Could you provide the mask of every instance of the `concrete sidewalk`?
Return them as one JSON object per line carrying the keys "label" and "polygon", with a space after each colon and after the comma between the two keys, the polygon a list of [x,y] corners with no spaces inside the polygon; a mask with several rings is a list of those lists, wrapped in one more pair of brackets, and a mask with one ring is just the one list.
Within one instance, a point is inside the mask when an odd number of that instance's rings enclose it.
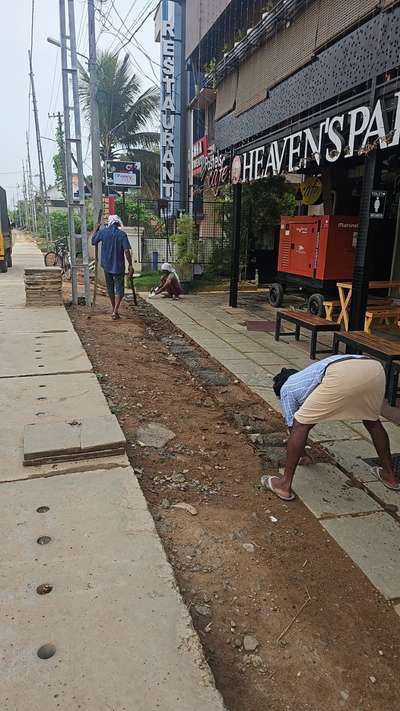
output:
{"label": "concrete sidewalk", "polygon": [[[322,525],[362,570],[385,597],[397,604],[400,599],[400,518],[384,511],[385,504],[400,506],[400,493],[388,491],[379,481],[372,468],[365,460],[376,457],[375,451],[361,422],[334,422],[315,427],[311,434],[311,439],[322,444],[333,456],[340,468],[324,464],[298,468],[294,489],[305,504],[320,521]],[[267,406],[280,412],[279,402],[272,391],[272,378],[282,367],[303,368],[311,363],[308,354],[308,341],[303,340],[297,345],[285,338],[276,343],[273,333],[247,331],[247,321],[267,320],[274,321],[274,311],[255,296],[241,294],[238,310],[227,307],[227,294],[200,294],[183,297],[179,302],[160,298],[149,302],[190,338],[265,401]],[[400,453],[400,428],[388,420],[385,425],[390,435],[393,453]]]}
{"label": "concrete sidewalk", "polygon": [[23,267],[43,266],[42,256],[34,245],[20,236],[14,252],[14,268],[0,277],[0,398],[2,415],[0,429],[0,475],[2,551],[0,573],[2,617],[0,689],[1,711],[77,711],[131,710],[140,711],[220,711],[224,709],[187,610],[177,590],[175,580],[135,476],[126,455],[26,468],[23,464],[23,429],[27,424],[59,422],[78,417],[110,415],[109,408],[86,355],[64,308],[24,308]]}

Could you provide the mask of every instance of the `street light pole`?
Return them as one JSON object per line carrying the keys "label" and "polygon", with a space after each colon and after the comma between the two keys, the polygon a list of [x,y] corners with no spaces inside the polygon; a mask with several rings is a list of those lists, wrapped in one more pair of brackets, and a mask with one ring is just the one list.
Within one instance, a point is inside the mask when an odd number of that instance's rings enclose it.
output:
{"label": "street light pole", "polygon": [[100,219],[102,206],[102,175],[100,151],[100,133],[99,110],[97,99],[98,82],[97,71],[96,40],[95,11],[94,0],[88,0],[88,27],[89,49],[89,59],[90,97],[90,118],[91,140],[92,164],[92,190],[93,210],[94,220]]}

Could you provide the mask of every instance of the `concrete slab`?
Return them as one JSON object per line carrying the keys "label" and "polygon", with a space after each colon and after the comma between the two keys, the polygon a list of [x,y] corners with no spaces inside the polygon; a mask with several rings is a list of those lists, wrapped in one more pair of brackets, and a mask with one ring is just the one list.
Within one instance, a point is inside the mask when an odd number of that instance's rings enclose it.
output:
{"label": "concrete slab", "polygon": [[0,429],[0,481],[31,477],[32,473],[23,467],[23,429],[27,424],[59,422],[62,417],[66,421],[86,417],[93,417],[110,414],[108,406],[95,375],[91,373],[51,376],[36,377],[6,378],[1,380],[1,389],[2,407],[7,414]]}
{"label": "concrete slab", "polygon": [[53,373],[84,372],[90,372],[93,368],[75,332],[71,331],[67,333],[51,333],[41,334],[25,333],[0,335],[0,351],[2,355],[0,362],[0,378],[30,375],[41,375]]}
{"label": "concrete slab", "polygon": [[0,319],[1,333],[34,333],[38,334],[49,331],[58,332],[66,331],[73,332],[72,324],[64,307],[59,306],[57,307],[48,307],[44,309],[31,307],[28,309],[15,309],[0,307]]}
{"label": "concrete slab", "polygon": [[115,415],[109,414],[101,417],[73,419],[67,422],[38,423],[24,427],[24,465],[41,464],[46,462],[65,461],[72,459],[88,458],[88,454],[105,454],[122,453],[125,449],[126,441]]}
{"label": "concrete slab", "polygon": [[381,510],[380,506],[362,490],[351,486],[351,481],[335,467],[329,464],[322,463],[307,467],[298,467],[294,481],[294,491],[317,518],[323,518],[350,514],[370,512]]}
{"label": "concrete slab", "polygon": [[81,450],[85,452],[96,451],[103,449],[108,450],[124,448],[126,444],[125,437],[117,420],[116,416],[112,414],[93,418],[83,418],[81,429]]}
{"label": "concrete slab", "polygon": [[400,547],[399,526],[389,514],[382,512],[362,516],[354,517],[349,516],[325,521],[321,521],[322,525],[335,540],[361,569],[379,591],[388,599],[400,598]]}
{"label": "concrete slab", "polygon": [[[2,499],[9,529],[0,567],[0,598],[4,608],[1,656],[8,661],[0,669],[0,695],[3,711],[40,711],[57,706],[61,711],[90,711],[94,709],[182,711],[223,711],[224,707],[204,658],[187,610],[177,591],[174,579],[139,487],[130,470],[117,472],[98,472],[86,477],[73,475],[52,479],[2,485]],[[55,655],[48,660],[38,659],[37,650],[45,643],[55,644]],[[54,586],[50,594],[39,596],[35,590],[42,582]],[[38,535],[50,535],[51,543],[39,546],[36,542]],[[36,508],[41,505],[49,506],[48,513],[37,513]]]}
{"label": "concrete slab", "polygon": [[376,481],[377,479],[372,468],[362,459],[367,458],[376,457],[376,452],[371,442],[364,439],[351,440],[334,443],[324,443],[324,447],[344,469],[355,476],[360,482]]}
{"label": "concrete slab", "polygon": [[327,421],[314,427],[310,434],[310,439],[315,442],[350,440],[356,440],[360,438],[358,434],[344,423],[335,421]]}
{"label": "concrete slab", "polygon": [[79,453],[81,448],[81,430],[79,422],[59,422],[55,423],[39,424],[27,425],[24,429],[24,461],[27,462],[52,454],[57,455],[62,453],[66,454]]}

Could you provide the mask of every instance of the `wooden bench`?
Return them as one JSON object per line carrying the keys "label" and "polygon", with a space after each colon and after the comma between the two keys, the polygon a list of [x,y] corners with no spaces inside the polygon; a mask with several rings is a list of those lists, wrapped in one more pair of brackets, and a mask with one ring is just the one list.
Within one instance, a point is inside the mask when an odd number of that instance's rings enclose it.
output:
{"label": "wooden bench", "polygon": [[397,324],[400,319],[400,306],[396,305],[390,306],[386,306],[378,305],[376,306],[368,306],[365,317],[365,325],[364,329],[367,334],[371,334],[371,327],[374,320],[379,320],[386,323],[388,326],[392,320]]}
{"label": "wooden bench", "polygon": [[[317,354],[330,353],[330,350],[317,350],[317,335],[321,332],[336,332],[340,330],[340,325],[331,321],[310,314],[305,312],[292,310],[285,310],[283,311],[278,311],[276,319],[275,336],[275,340],[279,341],[280,337],[294,336],[297,342],[299,341],[301,328],[311,331],[310,358],[315,360]],[[288,332],[282,331],[282,321],[286,321],[295,324],[295,331]]]}
{"label": "wooden bench", "polygon": [[367,354],[383,362],[386,374],[386,393],[390,399],[392,396],[392,368],[395,361],[400,361],[400,340],[391,340],[367,334],[363,331],[351,331],[347,332],[334,332],[333,353],[338,355],[341,342],[346,346],[346,354],[350,349],[360,355]]}
{"label": "wooden bench", "polygon": [[[326,319],[333,322],[334,310],[340,310],[341,305],[339,300],[327,300],[323,302],[325,309]],[[389,298],[381,297],[376,297],[368,299],[368,308],[376,306],[380,307],[389,306],[393,305],[393,300]]]}

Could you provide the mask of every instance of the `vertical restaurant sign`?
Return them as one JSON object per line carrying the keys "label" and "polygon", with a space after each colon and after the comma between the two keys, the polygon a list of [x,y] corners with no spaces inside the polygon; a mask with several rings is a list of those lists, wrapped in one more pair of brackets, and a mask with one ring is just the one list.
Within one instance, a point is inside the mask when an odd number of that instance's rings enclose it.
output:
{"label": "vertical restaurant sign", "polygon": [[161,41],[161,112],[160,195],[162,199],[179,202],[180,198],[181,112],[181,93],[182,13],[182,9],[173,2],[162,0]]}

